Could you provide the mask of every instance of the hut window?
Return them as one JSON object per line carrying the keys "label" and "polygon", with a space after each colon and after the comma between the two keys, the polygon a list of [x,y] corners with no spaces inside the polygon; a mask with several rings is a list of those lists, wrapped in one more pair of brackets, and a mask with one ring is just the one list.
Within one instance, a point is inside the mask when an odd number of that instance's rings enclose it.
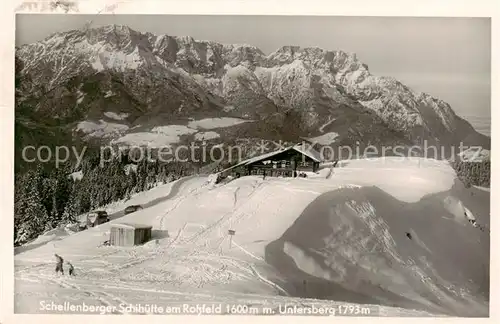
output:
{"label": "hut window", "polygon": [[309,166],[309,162],[306,161],[302,161],[300,164],[300,166],[304,167],[308,167]]}

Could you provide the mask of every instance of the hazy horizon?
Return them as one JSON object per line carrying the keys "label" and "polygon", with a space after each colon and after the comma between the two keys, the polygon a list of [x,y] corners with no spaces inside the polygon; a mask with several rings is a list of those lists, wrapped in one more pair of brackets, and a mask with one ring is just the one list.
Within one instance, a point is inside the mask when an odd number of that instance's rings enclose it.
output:
{"label": "hazy horizon", "polygon": [[86,22],[91,21],[93,27],[111,24],[123,24],[137,31],[178,36],[190,36],[199,40],[211,40],[223,43],[241,43],[253,45],[268,54],[285,45],[295,45],[303,47],[319,47],[330,50],[340,50],[355,53],[360,60],[368,65],[370,72],[375,75],[395,77],[416,91],[426,92],[449,103],[457,114],[466,118],[479,131],[490,135],[491,105],[491,20],[487,18],[431,18],[409,17],[357,17],[335,16],[220,16],[144,15],[90,15],[18,14],[16,22],[16,46],[39,41],[56,32],[81,28]]}

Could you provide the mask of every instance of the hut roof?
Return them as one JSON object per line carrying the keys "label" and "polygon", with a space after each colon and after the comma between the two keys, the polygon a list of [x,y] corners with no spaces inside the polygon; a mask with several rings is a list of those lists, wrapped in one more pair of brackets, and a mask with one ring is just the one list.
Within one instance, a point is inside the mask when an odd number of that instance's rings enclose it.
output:
{"label": "hut roof", "polygon": [[306,156],[307,156],[316,162],[320,162],[322,161],[321,154],[314,149],[311,145],[307,146],[306,146],[302,144],[298,144],[293,147],[293,149],[301,153]]}
{"label": "hut roof", "polygon": [[148,229],[153,227],[150,225],[139,224],[129,223],[115,223],[117,224],[113,224],[112,227],[117,227],[133,229]]}
{"label": "hut roof", "polygon": [[223,172],[240,166],[247,165],[260,161],[264,160],[271,157],[290,150],[294,150],[310,158],[316,162],[321,162],[321,156],[311,145],[307,146],[303,144],[298,144],[290,146],[283,149],[271,152],[250,158],[242,161],[237,164],[226,169],[221,172]]}

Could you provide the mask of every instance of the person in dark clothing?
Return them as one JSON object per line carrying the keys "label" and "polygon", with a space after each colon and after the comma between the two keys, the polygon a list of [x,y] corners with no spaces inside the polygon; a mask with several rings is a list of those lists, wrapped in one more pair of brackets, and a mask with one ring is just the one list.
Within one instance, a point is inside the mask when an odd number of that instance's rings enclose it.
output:
{"label": "person in dark clothing", "polygon": [[411,241],[412,237],[411,233],[407,232],[406,231],[406,235]]}
{"label": "person in dark clothing", "polygon": [[61,274],[64,274],[63,266],[63,262],[64,262],[63,258],[57,254],[55,254],[57,265],[56,263],[56,267],[55,271],[57,275],[58,272],[61,272]]}
{"label": "person in dark clothing", "polygon": [[266,178],[266,173],[264,169],[263,174],[263,180],[267,179]]}
{"label": "person in dark clothing", "polygon": [[74,273],[74,269],[73,265],[69,262],[67,262],[68,266],[69,271],[68,269],[68,271],[70,276],[74,276],[75,275]]}

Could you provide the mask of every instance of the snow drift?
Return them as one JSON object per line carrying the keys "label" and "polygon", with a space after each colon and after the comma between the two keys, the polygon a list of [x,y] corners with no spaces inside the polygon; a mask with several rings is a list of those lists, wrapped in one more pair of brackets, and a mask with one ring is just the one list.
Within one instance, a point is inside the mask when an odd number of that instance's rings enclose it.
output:
{"label": "snow drift", "polygon": [[[312,296],[336,300],[343,299],[350,302],[382,304],[416,308],[458,316],[484,316],[488,315],[489,277],[489,235],[470,225],[461,201],[457,198],[450,199],[449,193],[441,193],[428,196],[417,203],[403,203],[375,187],[342,189],[323,194],[307,207],[295,223],[284,234],[280,239],[268,245],[265,259],[287,277],[281,284],[296,296],[308,297]],[[476,205],[470,203],[469,207],[482,216],[479,222],[488,223],[489,214]],[[458,182],[451,192],[460,192]],[[405,233],[410,233],[411,239],[407,237]]]}

